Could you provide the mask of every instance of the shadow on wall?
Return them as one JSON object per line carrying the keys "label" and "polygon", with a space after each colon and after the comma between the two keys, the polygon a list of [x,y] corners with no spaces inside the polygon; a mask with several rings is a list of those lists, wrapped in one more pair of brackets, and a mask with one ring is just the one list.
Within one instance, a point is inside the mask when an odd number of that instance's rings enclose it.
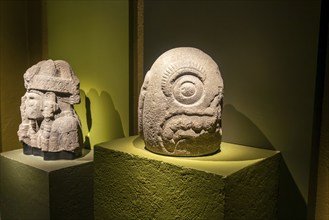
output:
{"label": "shadow on wall", "polygon": [[306,203],[293,178],[283,158],[282,160],[281,158],[280,169],[279,195],[278,202],[279,200],[278,209],[278,218],[283,220],[288,219],[295,219],[302,220],[307,219],[307,207]]}
{"label": "shadow on wall", "polygon": [[275,149],[268,139],[258,127],[248,118],[236,109],[233,105],[228,104],[224,106],[223,113],[223,141],[226,142],[239,144],[243,143],[243,145],[251,146],[260,148],[273,150]]}
{"label": "shadow on wall", "polygon": [[76,108],[82,124],[82,130],[84,137],[84,144],[85,148],[90,149],[96,144],[102,142],[108,141],[112,139],[125,137],[124,136],[123,128],[120,116],[114,105],[112,98],[108,92],[103,91],[99,94],[96,89],[92,88],[87,94],[84,90],[80,90],[81,102]]}
{"label": "shadow on wall", "polygon": [[[274,146],[270,142],[258,127],[248,118],[244,114],[240,112],[232,105],[229,104],[224,106],[223,115],[223,141],[233,143],[239,144],[243,143],[245,145],[252,146],[265,149],[275,150]],[[306,203],[295,182],[283,158],[280,164],[280,176],[278,206],[278,215],[279,219],[306,219],[307,210]]]}

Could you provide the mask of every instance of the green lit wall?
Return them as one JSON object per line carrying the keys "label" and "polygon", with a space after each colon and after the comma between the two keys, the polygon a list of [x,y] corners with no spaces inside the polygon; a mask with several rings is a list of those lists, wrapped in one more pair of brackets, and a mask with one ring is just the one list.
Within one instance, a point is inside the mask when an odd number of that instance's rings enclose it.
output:
{"label": "green lit wall", "polygon": [[97,143],[107,141],[115,138],[127,136],[129,129],[129,90],[128,86],[129,82],[129,33],[128,0],[112,1],[47,1],[48,35],[48,57],[51,59],[64,59],[70,63],[75,73],[80,80],[80,85],[82,102],[75,107],[83,125],[83,135],[89,137],[91,146]]}

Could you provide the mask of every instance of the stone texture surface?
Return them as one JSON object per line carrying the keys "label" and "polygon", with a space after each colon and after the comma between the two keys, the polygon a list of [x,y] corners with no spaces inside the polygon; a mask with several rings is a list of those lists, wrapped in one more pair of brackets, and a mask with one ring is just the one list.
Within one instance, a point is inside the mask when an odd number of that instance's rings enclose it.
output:
{"label": "stone texture surface", "polygon": [[222,143],[223,153],[201,157],[184,158],[170,157],[154,154],[144,149],[144,142],[139,138],[134,136],[96,145],[95,150],[94,171],[95,169],[94,195],[95,219],[223,219],[276,219],[280,154],[275,151],[258,149],[237,145]]}
{"label": "stone texture surface", "polygon": [[147,73],[140,93],[138,114],[139,124],[139,131],[145,140],[146,148],[153,152],[161,154],[177,156],[199,156],[213,153],[219,150],[222,135],[221,126],[222,99],[223,97],[223,81],[217,65],[212,58],[197,48],[183,47],[169,50],[160,56],[154,63],[151,68]]}
{"label": "stone texture surface", "polygon": [[[36,154],[33,152],[64,152],[57,157],[51,156],[47,158],[54,159],[68,159],[62,156],[65,152],[72,153],[74,158],[81,156],[82,142],[82,136],[80,120],[74,110],[73,105],[80,102],[79,80],[75,75],[69,64],[65,61],[59,60],[47,60],[40,62],[28,69],[24,75],[24,83],[26,90],[26,94],[22,97],[20,110],[21,110],[22,123],[19,126],[18,135],[19,139],[24,145],[25,154]],[[46,154],[45,159],[50,154]]]}
{"label": "stone texture surface", "polygon": [[40,157],[33,157],[24,155],[21,149],[2,153],[0,157],[0,169],[1,173],[0,190],[0,199],[1,219],[32,219],[36,220],[55,219],[93,219],[93,175],[92,152],[83,157],[76,160],[45,161]]}
{"label": "stone texture surface", "polygon": [[234,220],[239,219],[243,219],[247,220],[252,219],[278,219],[278,210],[277,205],[278,197],[279,169],[278,171],[279,163],[279,159],[278,155],[271,158],[267,158],[262,161],[245,168],[227,177],[225,191],[225,219],[230,219]]}

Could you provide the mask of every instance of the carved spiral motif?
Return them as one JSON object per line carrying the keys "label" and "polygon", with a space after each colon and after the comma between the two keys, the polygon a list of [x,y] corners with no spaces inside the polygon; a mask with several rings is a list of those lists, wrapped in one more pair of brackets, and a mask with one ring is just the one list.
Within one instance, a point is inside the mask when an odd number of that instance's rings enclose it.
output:
{"label": "carved spiral motif", "polygon": [[184,105],[190,105],[195,103],[202,98],[204,91],[204,86],[203,81],[204,83],[205,77],[204,70],[201,65],[192,62],[184,63],[186,62],[181,62],[172,65],[167,68],[162,77],[161,83],[161,87],[163,91],[166,96],[172,96],[180,103]]}
{"label": "carved spiral motif", "polygon": [[203,83],[199,78],[195,76],[190,73],[185,73],[185,74],[181,76],[174,82],[172,87],[173,91],[173,95],[176,100],[180,103],[182,104],[189,105],[197,102],[202,97],[204,89]]}

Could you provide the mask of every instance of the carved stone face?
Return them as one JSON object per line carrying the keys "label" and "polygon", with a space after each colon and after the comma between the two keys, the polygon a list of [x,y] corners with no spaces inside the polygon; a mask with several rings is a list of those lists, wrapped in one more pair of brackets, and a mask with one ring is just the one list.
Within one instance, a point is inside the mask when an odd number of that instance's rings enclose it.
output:
{"label": "carved stone face", "polygon": [[221,115],[223,91],[223,82],[217,64],[207,55],[198,49],[192,48],[177,48],[168,51],[160,56],[155,62],[150,70],[147,74],[141,91],[139,107],[139,130],[144,139],[147,149],[153,152],[167,155],[186,156],[198,156],[213,153],[219,150],[221,139]]}
{"label": "carved stone face", "polygon": [[36,91],[30,91],[26,93],[26,108],[25,112],[28,119],[34,120],[38,120],[43,118],[42,111],[41,113],[42,99],[42,94]]}
{"label": "carved stone face", "polygon": [[53,118],[55,113],[57,109],[56,96],[53,92],[47,92],[44,97],[43,103],[42,114],[45,118]]}
{"label": "carved stone face", "polygon": [[45,160],[63,159],[73,159],[81,155],[82,149],[82,139],[81,124],[77,115],[72,106],[80,102],[79,81],[69,64],[65,61],[61,60],[45,60],[39,62],[28,69],[24,74],[24,84],[27,91],[21,100],[22,102],[20,107],[22,120],[17,133],[19,139],[23,144],[23,153],[43,156]]}

